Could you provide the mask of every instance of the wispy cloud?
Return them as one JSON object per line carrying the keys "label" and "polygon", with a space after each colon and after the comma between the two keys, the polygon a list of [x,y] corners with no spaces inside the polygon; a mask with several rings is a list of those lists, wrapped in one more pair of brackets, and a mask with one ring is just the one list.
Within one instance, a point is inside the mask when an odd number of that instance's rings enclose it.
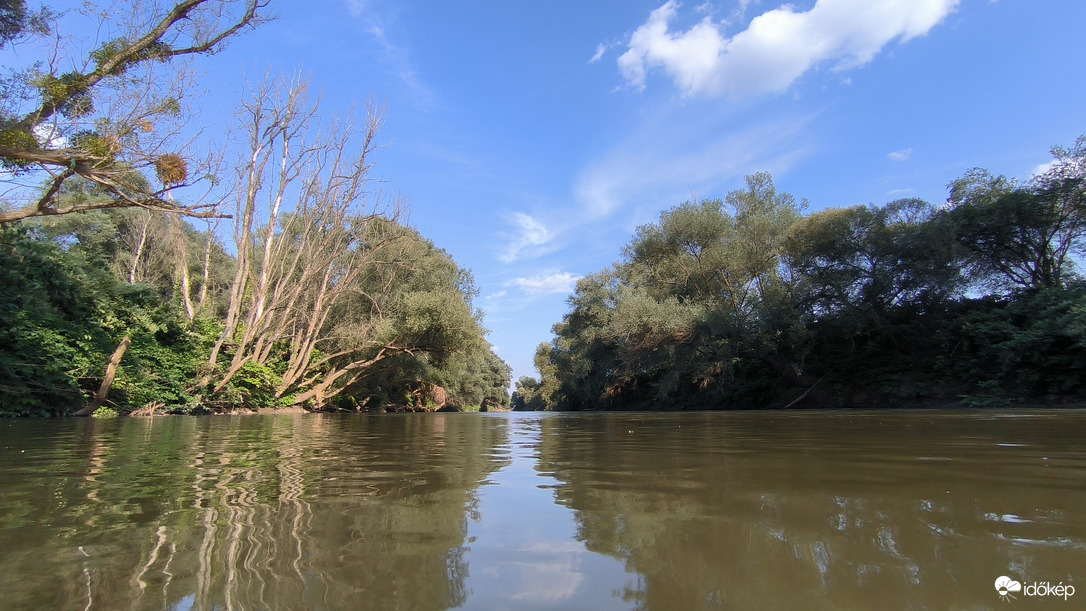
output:
{"label": "wispy cloud", "polygon": [[819,0],[809,11],[797,12],[793,6],[787,4],[753,18],[746,29],[730,38],[724,34],[724,25],[707,16],[686,31],[672,32],[669,27],[677,15],[679,2],[671,0],[650,14],[649,19],[631,35],[627,50],[618,60],[619,69],[629,85],[644,90],[648,73],[656,68],[664,69],[684,95],[737,98],[758,94],[783,92],[804,73],[823,62],[833,62],[836,70],[854,68],[870,62],[885,45],[896,39],[904,41],[925,34],[955,9],[960,0]]}
{"label": "wispy cloud", "polygon": [[595,63],[600,61],[606,52],[608,47],[602,43],[598,44],[594,55],[590,58],[588,63]]}
{"label": "wispy cloud", "polygon": [[516,212],[507,217],[514,229],[514,233],[506,235],[508,242],[503,252],[497,257],[504,263],[509,263],[523,258],[538,256],[550,251],[547,247],[554,238],[554,233],[539,220],[528,214],[520,212]]}
{"label": "wispy cloud", "polygon": [[810,153],[811,147],[800,134],[813,114],[736,129],[726,122],[705,117],[703,121],[676,121],[665,118],[658,123],[643,125],[599,160],[584,168],[574,184],[574,196],[587,222],[596,221],[629,206],[653,206],[657,209],[679,204],[693,192],[711,191],[722,183],[744,174],[763,170],[778,173],[786,171],[794,162]]}
{"label": "wispy cloud", "polygon": [[367,4],[367,0],[345,0],[345,3],[349,11],[355,16],[361,16],[366,12]]}
{"label": "wispy cloud", "polygon": [[572,292],[575,285],[580,276],[575,276],[568,272],[554,272],[547,274],[542,274],[530,277],[518,277],[505,283],[505,286],[517,287],[527,295],[534,296],[567,293]]}
{"label": "wispy cloud", "polygon": [[516,551],[516,560],[505,564],[497,576],[511,584],[515,584],[514,593],[501,597],[516,602],[520,606],[551,606],[573,597],[584,581],[585,575],[581,569],[582,559],[589,553],[579,544],[570,545],[554,544],[531,544],[520,546]]}
{"label": "wispy cloud", "polygon": [[372,0],[345,0],[345,4],[352,15],[366,25],[366,31],[385,53],[384,61],[404,85],[411,94],[410,99],[421,108],[431,108],[434,104],[435,96],[431,88],[424,83],[412,61],[409,49],[401,45],[394,43],[388,32],[390,23],[395,22],[395,18],[388,10],[380,11]]}
{"label": "wispy cloud", "polygon": [[891,152],[887,154],[887,157],[892,160],[898,162],[902,162],[907,160],[910,158],[914,148],[907,148],[900,150]]}

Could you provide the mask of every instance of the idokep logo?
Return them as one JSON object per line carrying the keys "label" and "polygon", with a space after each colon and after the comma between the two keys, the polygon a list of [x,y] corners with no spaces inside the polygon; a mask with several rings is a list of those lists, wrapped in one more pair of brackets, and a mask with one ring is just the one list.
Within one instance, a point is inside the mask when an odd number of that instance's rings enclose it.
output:
{"label": "idokep logo", "polygon": [[1020,592],[1022,588],[1020,582],[1012,580],[1010,577],[1005,576],[1001,576],[995,580],[995,587],[1001,599],[1009,602],[1010,599],[1017,598],[1011,593],[1016,592]]}
{"label": "idokep logo", "polygon": [[1015,598],[1014,593],[1021,593],[1029,597],[1042,597],[1053,596],[1062,598],[1066,601],[1070,597],[1074,595],[1075,589],[1073,585],[1065,585],[1061,582],[1055,585],[1045,582],[1034,582],[1025,586],[1007,576],[1001,576],[995,580],[995,588],[1000,598],[1007,602]]}

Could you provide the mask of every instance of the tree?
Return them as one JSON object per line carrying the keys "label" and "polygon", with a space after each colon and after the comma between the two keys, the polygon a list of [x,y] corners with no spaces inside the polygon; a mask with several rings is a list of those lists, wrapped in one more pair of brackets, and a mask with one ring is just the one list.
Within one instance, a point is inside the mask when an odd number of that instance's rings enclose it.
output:
{"label": "tree", "polygon": [[[192,84],[185,59],[218,51],[232,36],[265,20],[264,12],[270,0],[183,0],[170,7],[161,7],[150,0],[132,0],[127,13],[115,3],[99,14],[88,9],[86,16],[99,23],[89,29],[111,38],[97,46],[56,37],[55,49],[41,61],[21,70],[10,68],[8,80],[20,86],[10,88],[0,101],[0,165],[13,176],[7,181],[14,208],[0,210],[0,225],[26,218],[114,207],[134,206],[198,216],[215,216],[214,202],[179,203],[171,196],[176,190],[199,183],[214,174],[214,155],[199,159],[183,131],[184,120],[182,98]],[[0,45],[18,35],[40,30],[40,18],[27,17],[24,1],[15,0],[0,7]],[[111,197],[85,200],[60,196],[67,182],[77,176],[95,184]],[[81,57],[75,56],[84,47],[91,50]]]}
{"label": "tree", "polygon": [[[228,281],[225,276],[233,273],[233,260],[226,254],[211,225],[202,233],[176,215],[139,208],[109,208],[76,214],[34,219],[32,224],[44,237],[85,258],[112,269],[119,279],[129,284],[146,283],[154,287],[164,299],[177,301],[190,321],[197,317],[213,315],[222,288]],[[77,178],[69,181],[64,190],[64,197],[94,197],[93,193],[100,190],[93,183]]]}
{"label": "tree", "polygon": [[31,224],[0,229],[0,415],[62,415],[80,412],[88,394],[123,412],[158,401],[177,408],[189,404],[184,388],[196,375],[196,351],[192,335],[148,283],[126,284],[95,249],[106,241],[85,239],[86,234],[100,231],[84,225],[77,228],[87,243],[72,242],[72,234],[57,234],[55,239]]}
{"label": "tree", "polygon": [[1078,138],[1072,148],[1053,147],[1054,161],[1049,169],[1023,184],[1003,176],[994,176],[986,170],[976,168],[950,184],[949,219],[955,226],[960,244],[968,251],[971,276],[976,283],[995,288],[1031,289],[1063,286],[1074,269],[1073,253],[1082,253],[1086,234],[1086,136]]}
{"label": "tree", "polygon": [[25,0],[0,0],[0,49],[22,37],[33,34],[46,35],[49,30],[49,22],[53,15],[47,8],[41,8],[36,12],[29,11]]}
{"label": "tree", "polygon": [[[231,393],[239,388],[259,400],[326,408],[335,397],[348,391],[365,396],[364,383],[386,370],[385,384],[441,383],[444,370],[469,369],[457,361],[490,349],[470,300],[475,290],[469,274],[459,268],[446,253],[397,221],[402,206],[371,190],[369,174],[383,116],[372,107],[361,125],[348,120],[321,123],[318,102],[307,97],[305,82],[269,79],[252,87],[240,114],[248,147],[238,159],[234,232],[237,264],[222,329],[207,359],[207,372],[198,386],[207,388],[215,400],[238,403]],[[489,368],[491,364],[479,355],[470,369]]]}
{"label": "tree", "polygon": [[929,203],[916,199],[903,199],[881,206],[863,206],[829,209],[812,214],[796,223],[786,241],[786,258],[789,270],[797,284],[799,300],[802,308],[813,316],[835,315],[847,311],[854,317],[865,311],[880,313],[897,306],[944,301],[955,293],[961,285],[953,236],[946,224],[939,222],[937,212]]}
{"label": "tree", "polygon": [[534,378],[529,376],[522,376],[517,380],[511,403],[514,411],[542,411],[546,408],[546,404],[540,393],[540,382]]}
{"label": "tree", "polygon": [[571,310],[555,329],[556,339],[536,356],[543,388],[554,378],[554,390],[543,393],[549,404],[565,409],[591,409],[603,406],[669,404],[724,390],[736,371],[751,361],[767,366],[790,383],[802,386],[811,384],[796,361],[796,317],[788,284],[781,272],[785,238],[805,203],[776,190],[770,175],[762,173],[746,177],[747,189],[730,192],[725,199],[686,203],[661,213],[659,222],[640,227],[614,270],[583,278],[570,302]]}
{"label": "tree", "polygon": [[683,205],[662,214],[659,224],[640,228],[626,252],[632,289],[621,295],[616,308],[616,325],[623,326],[627,318],[644,329],[629,328],[626,335],[647,341],[638,351],[651,353],[663,344],[677,351],[668,361],[668,381],[657,390],[671,392],[672,385],[682,383],[704,388],[726,377],[736,359],[755,359],[767,365],[792,384],[809,384],[795,363],[788,337],[792,321],[789,289],[781,272],[785,237],[807,203],[777,191],[769,174],[760,173],[746,177],[747,189],[730,192],[723,202],[717,200]]}
{"label": "tree", "polygon": [[[278,373],[276,395],[281,397],[290,390],[301,392],[299,401],[314,399],[321,404],[343,375],[342,387],[360,372],[385,357],[388,349],[364,354],[360,347],[370,348],[369,341],[328,352],[328,325],[338,320],[332,316],[361,291],[358,286],[378,256],[395,238],[396,228],[382,217],[382,211],[368,198],[368,171],[382,117],[373,108],[362,128],[347,121],[320,128],[317,103],[308,99],[305,82],[268,79],[252,88],[242,105],[242,128],[248,148],[238,159],[234,231],[237,265],[222,331],[208,358],[211,370],[200,383],[210,384],[217,394],[245,367],[266,367],[272,357],[287,345],[287,370]],[[357,328],[341,331],[370,337],[379,330]],[[228,347],[230,362],[219,372],[218,361]]]}

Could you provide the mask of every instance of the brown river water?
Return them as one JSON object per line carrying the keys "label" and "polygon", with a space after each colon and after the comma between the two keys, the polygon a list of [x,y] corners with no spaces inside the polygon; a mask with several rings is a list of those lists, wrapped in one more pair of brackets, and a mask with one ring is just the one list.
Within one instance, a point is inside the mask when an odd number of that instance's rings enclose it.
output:
{"label": "brown river water", "polygon": [[[993,609],[1086,607],[1086,410],[950,411],[744,412],[585,414],[443,414],[226,416],[104,420],[0,421],[0,609]],[[1020,585],[999,591],[994,582],[1003,575]]]}

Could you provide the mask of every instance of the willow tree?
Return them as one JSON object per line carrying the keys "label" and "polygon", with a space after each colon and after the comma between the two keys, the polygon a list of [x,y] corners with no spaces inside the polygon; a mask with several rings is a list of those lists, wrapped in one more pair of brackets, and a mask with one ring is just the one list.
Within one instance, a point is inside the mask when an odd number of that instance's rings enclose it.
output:
{"label": "willow tree", "polygon": [[668,346],[678,364],[657,392],[669,392],[687,374],[700,389],[726,378],[737,359],[753,359],[765,363],[791,383],[806,384],[788,349],[786,327],[791,324],[789,287],[781,273],[784,240],[806,203],[777,191],[769,174],[760,173],[746,177],[747,189],[729,192],[724,201],[715,200],[686,204],[662,213],[660,223],[639,228],[627,251],[630,288],[619,293],[614,322],[629,337],[641,340],[635,348],[638,355],[657,353],[660,346]]}
{"label": "willow tree", "polygon": [[788,269],[797,285],[797,300],[802,310],[811,318],[842,314],[858,319],[883,316],[889,310],[910,305],[930,305],[944,302],[957,295],[962,285],[958,251],[951,228],[943,222],[939,211],[925,201],[913,198],[893,201],[881,207],[872,205],[828,209],[809,215],[796,223],[785,242]]}
{"label": "willow tree", "polygon": [[[0,43],[22,36],[36,35],[46,42],[43,53],[20,66],[7,66],[4,76],[9,85],[0,96],[0,158],[9,206],[0,210],[0,225],[27,218],[115,207],[137,207],[202,216],[214,216],[214,203],[203,194],[184,204],[170,195],[182,188],[213,183],[216,155],[197,153],[183,101],[195,83],[190,58],[215,53],[233,36],[264,21],[268,0],[184,0],[164,5],[154,0],[128,0],[99,10],[89,6],[67,17],[85,17],[81,31],[94,33],[84,38],[46,35],[50,12],[27,16],[24,2],[11,3],[14,10],[0,16],[11,23]],[[78,176],[96,185],[111,197],[87,199],[61,197],[66,182]]]}
{"label": "willow tree", "polygon": [[[714,388],[723,388],[743,361],[755,361],[770,368],[791,383],[805,385],[810,383],[792,355],[792,330],[797,324],[788,281],[782,274],[784,241],[805,203],[777,191],[769,174],[761,173],[746,177],[747,189],[730,192],[725,199],[688,202],[662,213],[658,222],[640,227],[625,251],[625,260],[609,271],[582,280],[570,302],[573,309],[555,329],[557,336],[541,361],[556,373],[558,389],[552,393],[559,408],[584,409],[631,401],[673,403]],[[544,370],[543,386],[551,381]]]}

